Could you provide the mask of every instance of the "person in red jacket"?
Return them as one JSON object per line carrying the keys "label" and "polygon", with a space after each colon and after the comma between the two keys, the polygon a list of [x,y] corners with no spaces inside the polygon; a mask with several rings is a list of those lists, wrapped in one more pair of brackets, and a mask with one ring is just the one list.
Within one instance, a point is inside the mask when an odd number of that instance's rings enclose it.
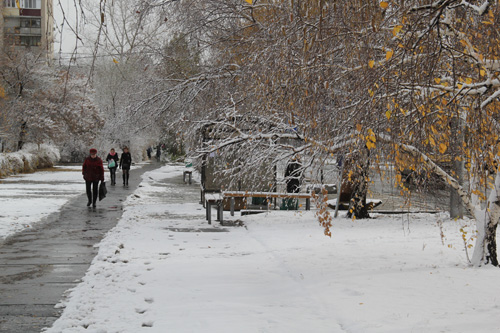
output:
{"label": "person in red jacket", "polygon": [[99,181],[104,182],[104,171],[102,159],[97,156],[97,150],[93,148],[90,151],[90,155],[85,160],[83,164],[82,171],[83,177],[86,182],[86,191],[88,199],[87,207],[88,206],[92,205],[95,209],[98,195],[98,189]]}

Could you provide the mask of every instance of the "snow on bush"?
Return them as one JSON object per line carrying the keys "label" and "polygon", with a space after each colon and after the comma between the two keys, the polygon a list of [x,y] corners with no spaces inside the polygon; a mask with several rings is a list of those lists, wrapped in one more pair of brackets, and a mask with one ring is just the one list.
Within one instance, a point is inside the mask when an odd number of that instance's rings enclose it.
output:
{"label": "snow on bush", "polygon": [[56,147],[44,144],[39,146],[34,144],[26,144],[21,151],[9,153],[0,153],[0,178],[3,178],[13,174],[34,172],[37,169],[51,167],[60,160],[60,155],[59,151]]}

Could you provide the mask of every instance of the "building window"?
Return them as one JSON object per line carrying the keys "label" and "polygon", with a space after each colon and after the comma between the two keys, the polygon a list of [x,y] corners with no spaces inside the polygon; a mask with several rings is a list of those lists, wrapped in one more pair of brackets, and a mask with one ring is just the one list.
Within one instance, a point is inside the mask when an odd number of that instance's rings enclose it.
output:
{"label": "building window", "polygon": [[27,46],[40,46],[41,44],[41,36],[20,36],[20,45]]}
{"label": "building window", "polygon": [[[32,9],[41,9],[41,0],[18,0],[21,8]],[[15,8],[17,7],[16,0],[4,0],[5,6],[7,8]]]}
{"label": "building window", "polygon": [[16,2],[15,0],[5,0],[5,7],[8,8],[13,8],[17,7]]}
{"label": "building window", "polygon": [[21,27],[26,28],[41,28],[41,19],[21,19]]}

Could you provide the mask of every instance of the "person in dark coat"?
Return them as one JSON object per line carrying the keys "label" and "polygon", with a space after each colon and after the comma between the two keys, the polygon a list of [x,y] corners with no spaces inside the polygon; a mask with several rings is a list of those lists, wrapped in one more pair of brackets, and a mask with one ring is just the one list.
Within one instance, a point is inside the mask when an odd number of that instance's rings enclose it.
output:
{"label": "person in dark coat", "polygon": [[116,170],[118,167],[119,158],[118,153],[116,153],[114,148],[112,148],[108,154],[106,160],[108,164],[108,168],[110,171],[111,185],[115,185],[116,183]]}
{"label": "person in dark coat", "polygon": [[285,173],[286,185],[287,189],[287,193],[297,193],[300,191],[301,175],[301,166],[300,161],[298,161],[295,157],[293,160],[288,163]]}
{"label": "person in dark coat", "polygon": [[119,166],[122,170],[123,184],[124,186],[128,186],[129,177],[129,173],[131,166],[132,162],[132,158],[130,153],[128,149],[128,147],[123,147],[123,152],[120,159]]}
{"label": "person in dark coat", "polygon": [[159,144],[157,147],[156,154],[157,162],[160,162],[161,152],[161,147]]}
{"label": "person in dark coat", "polygon": [[86,183],[86,192],[88,199],[87,207],[88,206],[92,205],[95,209],[98,195],[98,189],[99,181],[104,182],[104,171],[102,159],[97,156],[97,150],[93,148],[90,151],[90,155],[85,160],[83,164],[82,171],[83,177]]}
{"label": "person in dark coat", "polygon": [[[285,175],[286,189],[287,193],[296,193],[300,192],[301,178],[302,171],[301,169],[302,167],[298,158],[294,157],[291,161],[288,162],[285,172],[284,177]],[[298,200],[293,198],[287,198],[283,200],[283,208],[287,210],[294,210],[298,209]]]}

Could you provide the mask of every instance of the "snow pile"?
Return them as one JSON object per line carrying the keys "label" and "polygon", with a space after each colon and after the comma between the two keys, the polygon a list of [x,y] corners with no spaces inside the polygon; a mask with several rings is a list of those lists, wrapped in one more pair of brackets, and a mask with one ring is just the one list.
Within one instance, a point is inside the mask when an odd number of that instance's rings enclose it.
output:
{"label": "snow pile", "polygon": [[217,224],[207,226],[204,209],[197,203],[197,187],[183,187],[172,181],[181,175],[182,167],[167,166],[145,174],[140,188],[127,199],[124,215],[116,227],[110,231],[100,244],[99,252],[82,281],[61,305],[66,307],[62,316],[45,332],[135,332],[445,332],[487,332],[500,331],[500,324],[497,319],[500,314],[500,272],[496,267],[472,268],[466,263],[465,248],[460,229],[470,232],[471,221],[453,222],[443,215],[385,216],[375,215],[373,219],[353,221],[343,218],[335,219],[332,238],[325,237],[312,212],[274,212],[242,217],[245,227],[222,227]]}
{"label": "snow pile", "polygon": [[9,153],[0,153],[0,179],[14,174],[34,172],[37,169],[51,167],[59,161],[60,157],[59,150],[52,146],[43,144],[39,147],[34,144],[26,144],[21,151]]}

